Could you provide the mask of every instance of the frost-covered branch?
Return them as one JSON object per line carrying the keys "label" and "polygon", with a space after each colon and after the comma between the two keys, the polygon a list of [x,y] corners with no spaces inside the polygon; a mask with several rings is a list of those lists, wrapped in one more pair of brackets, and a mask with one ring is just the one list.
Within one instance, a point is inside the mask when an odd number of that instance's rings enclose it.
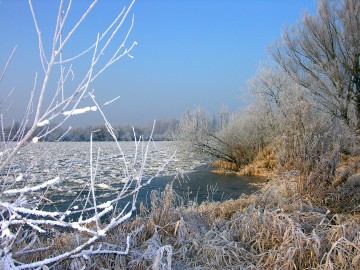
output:
{"label": "frost-covered branch", "polygon": [[25,187],[20,189],[16,189],[8,190],[4,191],[4,194],[9,194],[22,193],[26,193],[36,191],[42,189],[59,182],[60,181],[60,177],[56,177],[56,178],[50,180],[33,187]]}
{"label": "frost-covered branch", "polygon": [[[73,1],[68,2],[60,0],[55,27],[50,45],[42,33],[41,19],[37,19],[36,4],[29,0],[29,8],[33,19],[38,41],[39,56],[42,71],[36,74],[28,105],[20,126],[14,125],[8,134],[4,131],[4,115],[1,115],[1,121],[0,182],[0,268],[9,269],[20,269],[39,268],[54,265],[66,259],[73,259],[101,254],[114,254],[123,255],[128,254],[132,237],[140,231],[142,227],[127,235],[125,243],[116,245],[107,242],[106,235],[112,230],[131,218],[136,208],[138,192],[154,178],[142,183],[145,166],[148,157],[150,140],[147,144],[141,140],[135,142],[135,160],[125,154],[116,138],[115,132],[101,108],[113,102],[119,97],[100,105],[96,102],[93,94],[95,90],[90,90],[90,85],[109,67],[125,56],[132,58],[131,52],[138,43],[134,42],[127,46],[134,23],[134,16],[129,14],[136,0],[131,0],[127,7],[123,7],[103,32],[93,36],[93,43],[85,45],[86,49],[76,55],[66,55],[66,49],[85,23],[87,19],[96,8],[97,0],[93,0],[77,21],[71,23],[69,16]],[[90,144],[90,158],[89,169],[90,175],[85,184],[65,210],[57,209],[56,202],[52,197],[46,198],[56,190],[60,189],[65,178],[60,170],[56,170],[57,175],[53,175],[46,169],[39,173],[31,165],[23,170],[23,148],[28,146],[42,147],[40,141],[45,137],[63,126],[70,117],[96,112],[103,116],[107,130],[113,139],[120,156],[120,165],[116,159],[112,166],[123,167],[125,182],[115,195],[115,199],[99,200],[97,194],[99,186],[97,182],[98,174],[100,149],[94,151],[96,158],[93,159],[93,143]],[[65,245],[63,250],[53,250],[59,237],[65,231],[74,238],[69,242],[76,241],[76,245]],[[73,69],[72,61],[89,56],[89,65],[82,76]],[[0,78],[0,82],[11,63],[15,50],[11,55]],[[46,157],[46,151],[40,156],[31,156],[34,163]],[[91,98],[96,106],[83,105],[83,100]],[[131,15],[131,21],[127,30],[119,31],[125,27],[125,21]],[[53,87],[53,78],[58,73],[57,86]],[[128,200],[124,207],[119,207],[119,201]],[[43,239],[50,236],[55,238],[49,243]],[[124,35],[119,43],[115,45],[118,35]],[[31,260],[28,256],[34,256],[35,260]]]}

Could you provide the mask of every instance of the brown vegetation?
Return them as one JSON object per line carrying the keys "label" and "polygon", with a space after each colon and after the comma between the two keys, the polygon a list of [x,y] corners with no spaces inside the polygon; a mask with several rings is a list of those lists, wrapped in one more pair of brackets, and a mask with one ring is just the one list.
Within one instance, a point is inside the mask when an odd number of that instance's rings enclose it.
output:
{"label": "brown vegetation", "polygon": [[218,160],[212,163],[211,162],[211,167],[216,169],[212,171],[212,172],[220,174],[233,173],[235,173],[238,169],[236,163],[232,162],[230,162],[222,160]]}
{"label": "brown vegetation", "polygon": [[[277,174],[276,178],[271,179],[259,192],[250,196],[243,196],[238,199],[221,202],[187,203],[173,191],[169,184],[161,195],[156,190],[151,193],[151,208],[141,205],[139,215],[113,229],[94,245],[94,249],[106,244],[108,249],[126,245],[126,236],[131,235],[130,250],[128,255],[104,254],[87,257],[72,257],[55,266],[54,269],[98,269],[102,268],[115,269],[271,269],[279,268],[292,269],[360,269],[360,186],[359,155],[341,155],[335,174],[327,178],[328,184],[315,186],[310,189],[304,189],[304,183],[320,183],[328,164],[320,158],[316,166],[312,165],[311,173],[307,175],[307,167],[289,171],[284,164],[283,171],[278,159],[279,151],[282,147],[267,147],[259,152],[254,163],[246,167],[251,172],[266,171],[267,176]],[[50,243],[46,234],[37,240],[33,247],[45,249],[41,252],[24,254],[20,261],[29,262],[40,260],[55,254],[62,253],[69,248],[75,248],[85,235],[48,231],[54,241]],[[235,168],[234,164],[222,162],[216,164],[230,170]],[[24,247],[18,246],[18,251]],[[29,228],[26,233],[30,235]]]}
{"label": "brown vegetation", "polygon": [[243,167],[238,173],[241,175],[248,175],[261,176],[269,178],[273,178],[277,175],[277,171],[279,164],[276,151],[274,147],[269,146],[259,151],[253,162]]}
{"label": "brown vegetation", "polygon": [[237,163],[220,160],[215,161],[211,165],[211,167],[215,168],[214,173],[224,174],[231,173],[236,173],[240,175],[253,176],[257,176],[270,178],[274,178],[277,174],[277,170],[279,165],[277,156],[279,156],[274,147],[269,146],[260,150],[251,163],[246,165],[239,169]]}

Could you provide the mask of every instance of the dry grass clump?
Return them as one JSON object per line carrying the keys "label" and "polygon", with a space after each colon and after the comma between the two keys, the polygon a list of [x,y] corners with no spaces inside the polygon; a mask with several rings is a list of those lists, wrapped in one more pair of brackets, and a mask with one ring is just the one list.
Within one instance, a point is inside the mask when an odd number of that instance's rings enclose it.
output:
{"label": "dry grass clump", "polygon": [[276,176],[276,169],[277,169],[279,165],[276,148],[271,145],[259,151],[257,155],[252,163],[245,166],[239,172],[239,174],[244,175],[249,175],[262,176],[270,178],[272,178]]}
{"label": "dry grass clump", "polygon": [[211,167],[216,168],[213,172],[216,173],[222,174],[224,173],[235,172],[239,169],[238,168],[236,164],[237,163],[221,160],[217,160],[211,164]]}
{"label": "dry grass clump", "polygon": [[[16,260],[18,260],[24,263],[28,263],[40,261],[61,254],[65,251],[76,248],[79,244],[84,242],[84,237],[79,234],[75,234],[71,232],[67,232],[63,230],[55,231],[49,227],[46,233],[41,234],[37,235],[36,231],[32,228],[24,226],[19,228],[18,233],[19,238],[14,243],[14,250],[19,251],[12,257]],[[59,269],[65,265],[69,265],[65,262]]]}
{"label": "dry grass clump", "polygon": [[276,169],[278,168],[279,164],[278,160],[276,147],[272,146],[268,146],[258,152],[254,160],[250,163],[246,165],[239,170],[239,166],[235,163],[222,160],[217,160],[210,165],[216,169],[212,172],[221,174],[226,173],[231,173],[235,172],[241,175],[254,176],[261,176],[271,178],[277,176]]}

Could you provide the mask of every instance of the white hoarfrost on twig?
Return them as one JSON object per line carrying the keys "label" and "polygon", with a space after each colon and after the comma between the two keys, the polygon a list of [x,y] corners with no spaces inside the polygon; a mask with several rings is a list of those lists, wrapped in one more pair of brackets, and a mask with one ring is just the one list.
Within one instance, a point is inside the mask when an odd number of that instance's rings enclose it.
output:
{"label": "white hoarfrost on twig", "polygon": [[50,124],[50,121],[48,120],[43,120],[45,121],[38,122],[37,125],[39,127],[45,126]]}
{"label": "white hoarfrost on twig", "polygon": [[96,106],[88,107],[90,106],[82,108],[81,108],[68,111],[63,112],[63,114],[64,116],[75,115],[81,114],[85,113],[89,111],[97,111],[97,107]]}
{"label": "white hoarfrost on twig", "polygon": [[[108,105],[120,98],[120,96],[117,96],[117,97],[111,100],[106,102],[103,104],[101,105],[104,106]],[[91,96],[94,98],[96,97]]]}
{"label": "white hoarfrost on twig", "polygon": [[30,209],[22,207],[15,207],[11,204],[4,202],[0,202],[0,207],[7,209],[10,211],[20,213],[29,214],[37,216],[48,217],[56,217],[60,215],[62,213],[56,212],[50,212],[39,210]]}
{"label": "white hoarfrost on twig", "polygon": [[22,181],[23,179],[23,174],[21,173],[16,177],[15,181]]}
{"label": "white hoarfrost on twig", "polygon": [[[32,187],[25,187],[21,189],[13,189],[4,191],[4,194],[8,194],[23,193],[31,192],[39,190],[47,187],[56,183],[60,181],[60,177],[54,177],[56,178],[47,181],[39,185]],[[19,177],[15,180],[20,181],[20,179],[18,180]]]}

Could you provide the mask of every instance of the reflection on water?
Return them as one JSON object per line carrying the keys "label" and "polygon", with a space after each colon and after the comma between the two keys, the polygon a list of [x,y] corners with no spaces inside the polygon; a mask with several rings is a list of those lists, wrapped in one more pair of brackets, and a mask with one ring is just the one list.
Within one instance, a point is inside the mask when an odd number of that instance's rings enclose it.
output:
{"label": "reflection on water", "polygon": [[221,201],[227,199],[238,199],[243,193],[248,195],[258,190],[260,184],[265,182],[264,178],[245,176],[241,176],[234,174],[230,174],[224,175],[212,173],[210,168],[202,167],[196,171],[188,174],[187,176],[189,180],[185,182],[178,181],[174,183],[174,190],[180,195],[190,193],[190,199],[192,200],[197,199],[198,203],[208,200]]}

